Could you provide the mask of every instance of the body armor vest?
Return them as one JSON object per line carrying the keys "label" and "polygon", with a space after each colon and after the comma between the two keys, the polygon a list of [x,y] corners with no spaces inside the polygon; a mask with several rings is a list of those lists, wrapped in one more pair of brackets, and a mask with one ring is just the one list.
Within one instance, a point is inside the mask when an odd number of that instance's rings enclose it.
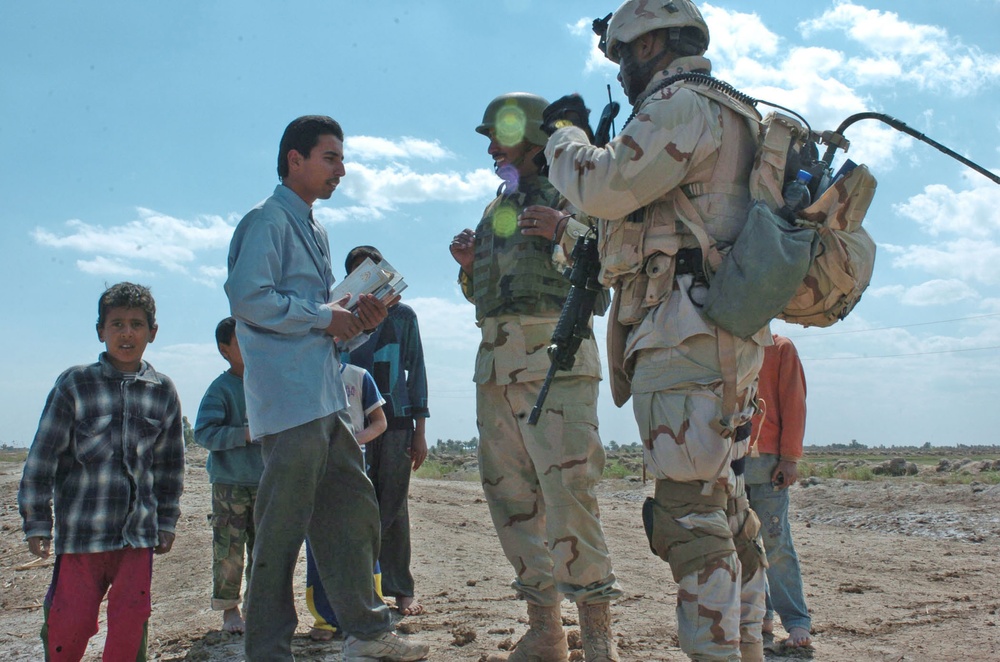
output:
{"label": "body armor vest", "polygon": [[559,313],[569,289],[569,283],[552,261],[553,243],[546,237],[523,235],[517,225],[517,217],[526,206],[537,205],[558,208],[561,196],[545,177],[522,178],[516,191],[509,192],[505,189],[486,209],[476,231],[473,271],[473,298],[475,302],[477,320],[501,315],[518,314]]}
{"label": "body armor vest", "polygon": [[676,268],[675,257],[681,248],[699,248],[699,241],[682,219],[698,222],[683,212],[681,197],[695,206],[711,245],[724,253],[738,235],[745,222],[750,199],[748,183],[757,144],[757,135],[751,131],[748,120],[729,107],[733,102],[720,93],[697,91],[727,107],[719,114],[722,121],[722,137],[719,151],[701,163],[695,164],[679,187],[633,213],[626,219],[602,221],[600,249],[602,267],[601,280],[605,286],[618,288],[623,292],[619,321],[626,324],[635,324],[644,316],[645,310],[658,304],[670,293]]}

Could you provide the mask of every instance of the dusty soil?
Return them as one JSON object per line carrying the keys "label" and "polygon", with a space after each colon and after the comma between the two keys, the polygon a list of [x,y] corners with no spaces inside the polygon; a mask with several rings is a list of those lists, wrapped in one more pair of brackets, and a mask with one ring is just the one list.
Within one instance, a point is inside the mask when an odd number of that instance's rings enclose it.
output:
{"label": "dusty soil", "polygon": [[[1000,660],[1000,630],[997,626],[1000,601],[1000,486],[974,485],[944,486],[899,479],[871,482],[854,482],[831,479],[791,488],[793,527],[815,631],[814,659],[857,662],[876,661]],[[431,661],[478,660],[507,646],[525,631],[523,604],[515,600],[509,585],[512,574],[497,544],[478,482],[416,479],[412,487],[414,572],[426,614],[404,619],[398,627],[432,644]],[[221,614],[210,611],[210,498],[202,459],[191,453],[181,521],[173,552],[155,559],[150,659],[213,661],[241,660],[241,637],[220,632]],[[623,661],[686,660],[676,645],[674,609],[676,589],[665,564],[650,555],[639,521],[640,504],[653,487],[634,480],[610,480],[601,485],[602,517],[616,568],[627,595],[612,608]],[[52,568],[16,569],[31,560],[21,534],[15,499],[19,464],[0,463],[0,650],[4,660],[42,660],[38,631],[43,616],[40,607]],[[303,601],[299,604],[300,626],[294,641],[296,660],[340,660],[339,641],[316,645],[305,636],[310,622]],[[575,607],[564,602],[564,621],[571,632],[578,629]],[[794,659],[797,655],[774,645],[767,660]],[[87,660],[98,660],[104,625],[91,645]],[[304,566],[297,576],[304,583]]]}

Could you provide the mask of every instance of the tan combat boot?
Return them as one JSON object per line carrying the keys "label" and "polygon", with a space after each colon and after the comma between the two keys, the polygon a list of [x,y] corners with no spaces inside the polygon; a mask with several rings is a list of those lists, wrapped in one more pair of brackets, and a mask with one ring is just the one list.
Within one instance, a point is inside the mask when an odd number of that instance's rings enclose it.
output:
{"label": "tan combat boot", "polygon": [[585,605],[580,603],[578,607],[582,641],[586,662],[619,662],[616,644],[611,629],[610,603],[602,603]]}
{"label": "tan combat boot", "polygon": [[545,607],[528,603],[527,608],[529,623],[529,629],[517,643],[513,652],[509,654],[489,655],[489,662],[568,662],[568,647],[566,635],[563,629],[561,613],[559,605]]}

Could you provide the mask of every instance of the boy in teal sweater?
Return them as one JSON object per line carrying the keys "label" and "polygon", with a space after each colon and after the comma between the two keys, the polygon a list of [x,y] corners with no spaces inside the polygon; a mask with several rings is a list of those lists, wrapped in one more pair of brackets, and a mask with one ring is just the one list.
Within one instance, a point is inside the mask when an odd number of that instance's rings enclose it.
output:
{"label": "boy in teal sweater", "polygon": [[241,583],[244,571],[249,584],[255,535],[254,524],[254,509],[263,463],[260,447],[252,443],[247,422],[243,377],[244,366],[236,335],[234,318],[228,317],[218,324],[215,335],[219,352],[231,366],[211,384],[201,401],[194,430],[196,442],[211,452],[206,466],[212,484],[213,580],[212,609],[223,611],[223,632],[243,633],[244,621],[239,607]]}

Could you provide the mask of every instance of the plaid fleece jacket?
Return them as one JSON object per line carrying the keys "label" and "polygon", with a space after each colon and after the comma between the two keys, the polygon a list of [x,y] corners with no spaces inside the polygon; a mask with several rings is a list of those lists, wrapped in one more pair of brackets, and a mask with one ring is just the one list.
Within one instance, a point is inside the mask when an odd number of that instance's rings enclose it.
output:
{"label": "plaid fleece jacket", "polygon": [[68,369],[57,380],[47,400],[24,469],[17,499],[26,537],[52,537],[54,508],[55,520],[54,550],[56,554],[108,552],[129,546],[137,549],[157,546],[158,531],[173,532],[180,513],[179,502],[183,486],[184,448],[180,403],[172,381],[145,362],[134,379],[126,378],[102,354],[98,363]]}

